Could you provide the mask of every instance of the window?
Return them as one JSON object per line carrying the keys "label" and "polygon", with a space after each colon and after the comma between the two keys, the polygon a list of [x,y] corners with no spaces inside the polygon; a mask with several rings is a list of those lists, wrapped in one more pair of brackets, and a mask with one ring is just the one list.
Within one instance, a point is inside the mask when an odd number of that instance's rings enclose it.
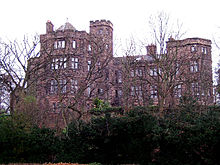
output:
{"label": "window", "polygon": [[210,89],[208,89],[208,96],[212,96],[212,90]]}
{"label": "window", "polygon": [[99,29],[98,33],[101,34],[103,34],[103,29]]}
{"label": "window", "polygon": [[119,97],[118,94],[118,90],[115,90],[115,97],[118,98]]}
{"label": "window", "polygon": [[142,77],[143,74],[141,69],[136,69],[136,75]]}
{"label": "window", "polygon": [[150,96],[153,100],[153,98],[157,98],[157,86],[153,85],[150,87]]}
{"label": "window", "polygon": [[106,51],[107,50],[109,49],[109,45],[107,43],[105,46]]}
{"label": "window", "polygon": [[143,76],[143,72],[142,69],[138,69],[134,70],[132,68],[131,73],[131,77],[139,76],[142,77]]}
{"label": "window", "polygon": [[58,58],[53,58],[52,61],[51,65],[51,69],[62,69],[60,68],[65,69],[67,65],[67,63],[66,65],[67,61],[66,58],[62,57]]}
{"label": "window", "polygon": [[150,71],[150,76],[157,76],[157,69],[155,68],[151,68]]}
{"label": "window", "polygon": [[101,88],[98,89],[98,94],[101,95],[105,94],[104,93],[104,90]]}
{"label": "window", "polygon": [[191,61],[190,70],[192,72],[198,72],[199,70],[198,62],[196,61]]}
{"label": "window", "polygon": [[207,92],[203,89],[202,91],[201,89],[201,95],[204,96],[205,96],[205,92]]}
{"label": "window", "polygon": [[134,96],[135,94],[135,87],[133,86],[131,86],[131,96]]}
{"label": "window", "polygon": [[121,98],[122,96],[122,90],[119,89],[118,92],[118,97]]}
{"label": "window", "polygon": [[175,96],[180,98],[182,95],[182,85],[181,84],[177,84],[179,85],[175,86]]}
{"label": "window", "polygon": [[53,93],[57,93],[58,89],[58,84],[56,80],[51,80],[50,87],[50,93],[55,94]]}
{"label": "window", "polygon": [[91,63],[92,65],[91,61],[88,61],[88,71],[92,70],[91,69]]}
{"label": "window", "polygon": [[73,48],[75,49],[77,45],[76,46],[76,42],[77,41],[73,40],[72,45]]}
{"label": "window", "polygon": [[195,46],[191,46],[191,52],[195,52],[196,50],[196,46],[194,45]]}
{"label": "window", "polygon": [[136,94],[140,97],[142,96],[142,90],[141,86],[136,86],[135,89]]}
{"label": "window", "polygon": [[110,33],[109,29],[106,29],[106,35],[109,35]]}
{"label": "window", "polygon": [[59,80],[60,89],[61,93],[66,93],[66,89],[67,85],[65,78],[64,80],[62,79],[63,80]]}
{"label": "window", "polygon": [[88,87],[87,90],[88,97],[90,97],[91,93],[91,87]]}
{"label": "window", "polygon": [[207,48],[205,47],[200,48],[202,49],[202,53],[205,54],[207,54]]}
{"label": "window", "polygon": [[122,73],[119,71],[115,71],[115,77],[116,83],[122,83]]}
{"label": "window", "polygon": [[56,103],[55,101],[52,105],[53,112],[54,111],[56,111],[57,107]]}
{"label": "window", "polygon": [[198,82],[190,84],[192,85],[192,94],[195,96],[199,96],[199,86]]}
{"label": "window", "polygon": [[88,51],[91,52],[92,50],[91,44],[89,44],[88,47]]}
{"label": "window", "polygon": [[53,59],[52,58],[51,68],[52,70],[55,69],[55,61],[57,60]]}
{"label": "window", "polygon": [[131,86],[131,96],[133,96],[137,95],[139,97],[143,96],[142,95],[142,90],[141,86]]}
{"label": "window", "polygon": [[134,71],[135,70],[131,70],[131,77],[134,77],[135,76]]}
{"label": "window", "polygon": [[96,62],[98,70],[100,71],[101,69],[101,62],[99,61],[97,61],[97,64]]}
{"label": "window", "polygon": [[78,69],[79,65],[78,67],[78,61],[79,63],[78,58],[74,57],[76,58],[71,58],[71,68],[74,69]]}
{"label": "window", "polygon": [[55,41],[54,45],[54,49],[66,48],[65,47],[65,41],[63,40],[59,40],[61,41]]}
{"label": "window", "polygon": [[119,70],[118,75],[118,83],[122,83],[122,74]]}
{"label": "window", "polygon": [[57,49],[58,47],[57,41],[55,42],[54,43],[54,49]]}
{"label": "window", "polygon": [[78,89],[78,81],[73,79],[71,81],[71,93],[76,93]]}
{"label": "window", "polygon": [[176,73],[174,74],[179,74],[180,66],[179,62],[178,64],[177,62],[175,68]]}
{"label": "window", "polygon": [[66,58],[61,57],[59,60],[59,68],[66,68],[66,62],[67,62]]}
{"label": "window", "polygon": [[107,68],[105,71],[105,80],[109,80],[109,70]]}
{"label": "window", "polygon": [[53,58],[52,60],[51,67],[52,71],[54,69],[58,69],[59,67],[59,59],[57,58]]}

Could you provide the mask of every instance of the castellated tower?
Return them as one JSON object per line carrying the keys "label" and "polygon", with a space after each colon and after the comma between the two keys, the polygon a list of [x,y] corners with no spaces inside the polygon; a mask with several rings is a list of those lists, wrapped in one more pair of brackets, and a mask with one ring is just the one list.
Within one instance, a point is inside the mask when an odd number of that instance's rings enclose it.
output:
{"label": "castellated tower", "polygon": [[113,24],[108,20],[97,20],[95,21],[90,21],[90,34],[103,35],[107,35],[111,37],[113,37]]}
{"label": "castellated tower", "polygon": [[108,53],[112,55],[113,57],[113,24],[108,20],[97,20],[95,21],[90,21],[90,35],[100,38],[102,38],[102,42],[103,41],[105,42],[105,46],[109,51]]}
{"label": "castellated tower", "polygon": [[[108,20],[97,20],[93,21],[90,21],[90,31],[89,33],[91,37],[99,41],[96,43],[101,43],[101,44],[104,49],[103,54],[105,56],[100,57],[101,64],[102,63],[107,60],[109,62],[107,62],[108,64],[105,69],[106,79],[106,83],[100,88],[107,89],[108,89],[107,95],[108,100],[107,101],[111,103],[113,102],[114,93],[113,95],[112,85],[111,85],[114,80],[113,61],[113,24]],[[101,97],[101,99],[105,99]]]}
{"label": "castellated tower", "polygon": [[182,87],[181,91],[187,93],[191,96],[195,98],[202,104],[212,104],[213,102],[213,89],[212,68],[211,45],[211,40],[199,38],[185,38],[187,39],[179,40],[169,39],[169,41],[167,41],[168,54],[174,54],[174,52],[176,52],[177,58],[181,60],[183,62],[179,62],[182,66],[180,70],[185,70],[185,77],[188,81],[183,84]]}

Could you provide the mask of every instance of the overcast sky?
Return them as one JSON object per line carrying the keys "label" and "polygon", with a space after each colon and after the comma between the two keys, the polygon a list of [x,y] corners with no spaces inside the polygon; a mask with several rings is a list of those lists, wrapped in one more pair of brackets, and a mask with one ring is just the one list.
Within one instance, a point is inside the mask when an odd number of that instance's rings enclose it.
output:
{"label": "overcast sky", "polygon": [[[66,22],[67,18],[72,25],[78,30],[89,30],[89,20],[105,19],[110,20],[114,25],[114,37],[117,38],[128,38],[132,35],[138,39],[143,40],[147,38],[149,32],[148,21],[149,16],[158,12],[163,11],[169,14],[173,20],[179,19],[178,20],[183,23],[184,30],[187,32],[183,38],[196,37],[205,38],[213,40],[213,38],[220,39],[220,12],[219,8],[220,4],[220,0],[186,0],[182,1],[174,0],[150,0],[152,1],[144,0],[2,0],[0,4],[0,38],[7,38],[12,39],[19,38],[25,34],[32,35],[45,33],[46,27],[45,25],[47,20],[51,20],[55,27],[57,28]],[[219,52],[215,49],[213,44],[213,62],[216,63]]]}

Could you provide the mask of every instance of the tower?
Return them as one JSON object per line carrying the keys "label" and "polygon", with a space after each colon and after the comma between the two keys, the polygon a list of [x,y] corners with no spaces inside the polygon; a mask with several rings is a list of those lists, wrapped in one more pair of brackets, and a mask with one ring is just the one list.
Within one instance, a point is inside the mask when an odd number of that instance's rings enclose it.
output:
{"label": "tower", "polygon": [[113,24],[108,20],[97,20],[95,21],[90,21],[90,35],[91,35],[97,38],[101,38],[103,42],[105,45],[105,49],[108,50],[108,54],[112,56],[113,58]]}

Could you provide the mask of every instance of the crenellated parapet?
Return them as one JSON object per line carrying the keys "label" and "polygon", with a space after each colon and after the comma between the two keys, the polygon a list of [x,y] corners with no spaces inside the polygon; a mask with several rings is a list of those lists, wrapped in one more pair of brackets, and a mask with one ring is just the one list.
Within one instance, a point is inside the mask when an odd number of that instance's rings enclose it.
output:
{"label": "crenellated parapet", "polygon": [[202,45],[206,46],[211,47],[212,42],[211,41],[211,40],[200,38],[188,38],[181,40],[176,40],[172,38],[169,38],[169,41],[167,41],[167,47],[183,46],[192,45]]}
{"label": "crenellated parapet", "polygon": [[103,26],[107,26],[112,28],[113,30],[113,23],[112,25],[111,21],[107,20],[103,20],[105,19],[101,20],[90,21],[90,27],[94,27]]}

